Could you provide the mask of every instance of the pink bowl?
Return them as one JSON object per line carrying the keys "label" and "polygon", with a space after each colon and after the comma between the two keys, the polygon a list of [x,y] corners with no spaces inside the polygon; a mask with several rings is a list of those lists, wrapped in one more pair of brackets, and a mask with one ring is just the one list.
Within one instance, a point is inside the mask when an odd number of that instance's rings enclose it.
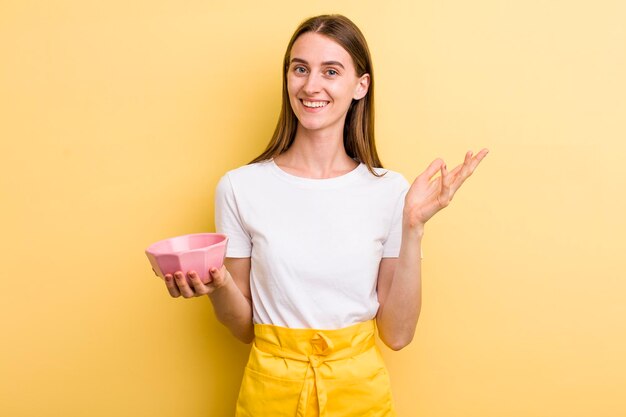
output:
{"label": "pink bowl", "polygon": [[163,279],[165,274],[172,274],[177,271],[181,271],[185,274],[191,270],[196,271],[204,283],[209,282],[209,269],[213,267],[220,269],[223,264],[225,256],[228,238],[225,234],[213,233],[198,233],[179,236],[159,241],[149,246],[145,251],[154,272]]}

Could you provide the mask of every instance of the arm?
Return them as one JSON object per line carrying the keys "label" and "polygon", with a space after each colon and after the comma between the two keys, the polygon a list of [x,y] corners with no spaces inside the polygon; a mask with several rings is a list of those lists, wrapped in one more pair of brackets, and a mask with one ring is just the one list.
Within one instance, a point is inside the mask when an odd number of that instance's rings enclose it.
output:
{"label": "arm", "polygon": [[[435,214],[449,205],[456,191],[473,172],[488,152],[487,148],[472,157],[472,152],[466,153],[464,162],[448,172],[445,163],[440,158],[433,161],[425,171],[416,178],[406,194],[402,216],[402,234],[399,258],[383,258],[379,269],[378,284],[379,310],[376,317],[380,336],[384,343],[394,350],[398,350],[409,344],[413,338],[421,308],[421,245],[425,223]],[[441,170],[441,176],[433,180],[430,179]]]}
{"label": "arm", "polygon": [[252,305],[249,282],[251,262],[249,257],[245,258],[226,258],[221,269],[211,268],[210,273],[211,279],[207,284],[203,283],[195,271],[189,271],[187,275],[191,283],[190,287],[181,271],[177,271],[173,277],[169,274],[165,275],[166,285],[171,296],[189,298],[208,295],[212,303],[217,319],[229,329],[234,336],[245,343],[250,343],[254,337],[254,328],[252,320]]}
{"label": "arm", "polygon": [[232,334],[245,343],[251,343],[254,337],[254,328],[252,318],[252,303],[250,291],[250,278],[251,258],[225,258],[225,265],[219,273],[227,273],[226,284],[208,295],[212,303],[217,319],[223,324],[228,327]]}
{"label": "arm", "polygon": [[423,233],[423,227],[413,228],[407,225],[403,225],[402,239],[399,258],[383,258],[380,264],[377,289],[379,304],[379,309],[376,317],[378,330],[382,341],[393,350],[401,349],[410,343],[413,339],[421,308],[421,244]]}

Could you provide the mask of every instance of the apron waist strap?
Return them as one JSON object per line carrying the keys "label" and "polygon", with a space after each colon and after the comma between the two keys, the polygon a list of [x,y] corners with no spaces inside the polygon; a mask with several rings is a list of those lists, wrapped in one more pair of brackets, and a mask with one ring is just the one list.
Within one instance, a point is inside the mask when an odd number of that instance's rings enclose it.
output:
{"label": "apron waist strap", "polygon": [[[332,337],[328,337],[323,330],[316,331],[310,338],[311,349],[297,351],[267,340],[261,337],[257,337],[254,342],[256,347],[264,352],[281,358],[303,362],[308,364],[302,389],[300,393],[296,417],[306,417],[309,393],[315,388],[317,395],[320,417],[324,417],[326,413],[327,394],[324,383],[319,371],[319,367],[326,362],[341,360],[361,354],[376,346],[372,322],[371,337],[367,337],[354,344],[335,349]],[[332,331],[327,334],[333,335]],[[309,376],[312,371],[312,377]]]}

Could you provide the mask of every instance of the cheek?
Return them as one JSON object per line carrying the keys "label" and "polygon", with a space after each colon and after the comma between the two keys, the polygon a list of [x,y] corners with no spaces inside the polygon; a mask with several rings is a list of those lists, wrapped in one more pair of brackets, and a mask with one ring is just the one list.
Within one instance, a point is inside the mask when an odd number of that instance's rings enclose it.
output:
{"label": "cheek", "polygon": [[292,95],[296,94],[300,87],[301,82],[297,77],[289,76],[287,78],[287,89],[289,94]]}
{"label": "cheek", "polygon": [[288,79],[287,82],[287,92],[290,99],[291,100],[295,99],[294,98],[294,96],[297,92],[297,91],[293,83]]}
{"label": "cheek", "polygon": [[354,89],[350,86],[344,86],[339,87],[338,85],[331,93],[335,98],[336,101],[340,101],[349,105],[352,101],[354,93]]}

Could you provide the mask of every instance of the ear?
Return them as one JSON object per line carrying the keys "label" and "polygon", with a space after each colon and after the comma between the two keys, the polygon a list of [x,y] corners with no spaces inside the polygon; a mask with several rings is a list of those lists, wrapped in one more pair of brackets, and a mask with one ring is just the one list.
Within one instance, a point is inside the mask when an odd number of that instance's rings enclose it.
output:
{"label": "ear", "polygon": [[363,98],[367,93],[369,89],[370,81],[370,75],[366,73],[360,77],[354,93],[353,97],[355,100],[359,100]]}

